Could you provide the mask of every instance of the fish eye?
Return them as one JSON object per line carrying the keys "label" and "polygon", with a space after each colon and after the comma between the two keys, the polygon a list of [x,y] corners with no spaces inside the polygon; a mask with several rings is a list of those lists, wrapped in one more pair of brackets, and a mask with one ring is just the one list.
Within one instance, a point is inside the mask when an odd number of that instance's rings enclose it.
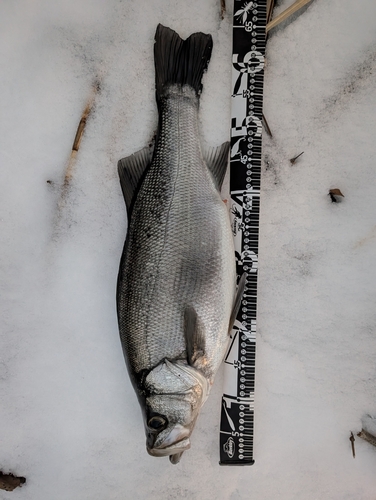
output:
{"label": "fish eye", "polygon": [[160,431],[166,428],[167,426],[167,420],[161,416],[152,416],[148,421],[148,427],[154,430]]}

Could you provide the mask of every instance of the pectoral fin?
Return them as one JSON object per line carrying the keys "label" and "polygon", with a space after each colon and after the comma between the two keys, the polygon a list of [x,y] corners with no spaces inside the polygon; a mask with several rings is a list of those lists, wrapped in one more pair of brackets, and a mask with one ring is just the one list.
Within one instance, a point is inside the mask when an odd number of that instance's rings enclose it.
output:
{"label": "pectoral fin", "polygon": [[200,328],[199,319],[194,308],[190,306],[188,306],[185,311],[184,316],[184,324],[186,344],[187,356],[189,365],[199,369],[199,366],[204,359],[205,353],[205,338],[202,329]]}
{"label": "pectoral fin", "polygon": [[151,163],[153,149],[147,146],[141,150],[118,161],[118,171],[122,190],[128,212],[129,212],[134,196],[134,195],[138,188],[143,175]]}
{"label": "pectoral fin", "polygon": [[240,308],[241,302],[243,295],[246,283],[247,273],[243,273],[240,279],[234,302],[234,304],[229,323],[229,332],[230,332],[234,324],[235,320]]}
{"label": "pectoral fin", "polygon": [[228,156],[230,144],[229,142],[225,142],[220,146],[215,148],[211,148],[207,149],[204,153],[204,159],[216,183],[217,187],[220,192],[226,171],[228,162]]}

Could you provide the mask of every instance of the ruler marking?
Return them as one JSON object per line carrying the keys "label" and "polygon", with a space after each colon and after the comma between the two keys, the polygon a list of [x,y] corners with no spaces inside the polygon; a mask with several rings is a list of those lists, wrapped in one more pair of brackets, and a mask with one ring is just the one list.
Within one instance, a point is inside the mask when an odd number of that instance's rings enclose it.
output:
{"label": "ruler marking", "polygon": [[247,273],[246,285],[240,309],[234,325],[230,346],[225,357],[224,368],[224,387],[222,399],[220,434],[220,465],[245,465],[253,463],[254,398],[255,374],[257,294],[261,165],[262,139],[262,118],[266,9],[266,0],[251,1],[234,0],[234,13],[241,11],[241,15],[233,15],[233,56],[231,130],[230,169],[230,207],[235,247],[237,274]]}

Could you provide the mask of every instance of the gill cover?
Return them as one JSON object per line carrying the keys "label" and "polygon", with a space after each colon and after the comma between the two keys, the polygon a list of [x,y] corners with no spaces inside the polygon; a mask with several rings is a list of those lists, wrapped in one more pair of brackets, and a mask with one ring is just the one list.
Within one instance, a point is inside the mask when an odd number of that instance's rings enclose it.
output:
{"label": "gill cover", "polygon": [[172,362],[166,359],[152,370],[145,379],[145,387],[150,394],[146,399],[146,446],[149,454],[157,457],[170,456],[170,462],[174,464],[178,463],[183,452],[190,448],[190,435],[194,426],[201,407],[206,400],[209,392],[210,384],[203,374],[182,360]]}
{"label": "gill cover", "polygon": [[205,402],[209,391],[209,382],[200,372],[193,367],[180,360],[172,362],[166,359],[151,371],[147,376],[145,380],[145,388],[152,393],[157,395],[168,394],[195,394],[201,402],[200,406]]}

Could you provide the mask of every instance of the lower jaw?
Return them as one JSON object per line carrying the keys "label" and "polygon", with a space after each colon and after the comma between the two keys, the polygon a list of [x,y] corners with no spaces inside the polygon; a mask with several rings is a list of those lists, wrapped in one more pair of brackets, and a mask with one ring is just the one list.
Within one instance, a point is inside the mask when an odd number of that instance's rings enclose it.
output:
{"label": "lower jaw", "polygon": [[169,447],[163,448],[147,448],[147,452],[152,456],[157,457],[163,457],[177,454],[182,453],[188,449],[190,448],[190,443],[189,439],[184,439],[184,440]]}

